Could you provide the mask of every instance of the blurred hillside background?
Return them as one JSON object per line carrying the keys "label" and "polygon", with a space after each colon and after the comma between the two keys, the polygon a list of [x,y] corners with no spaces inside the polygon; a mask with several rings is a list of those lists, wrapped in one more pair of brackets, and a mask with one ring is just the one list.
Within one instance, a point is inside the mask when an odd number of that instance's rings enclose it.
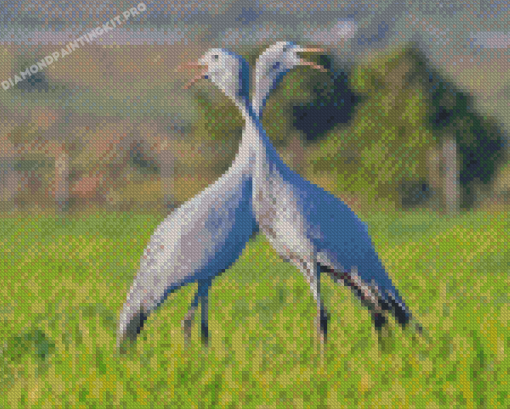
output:
{"label": "blurred hillside background", "polygon": [[[196,59],[210,47],[225,47],[245,56],[253,68],[258,54],[278,39],[325,47],[328,55],[308,57],[330,69],[330,73],[317,72],[307,67],[299,67],[287,75],[268,101],[263,122],[267,132],[288,165],[308,179],[341,197],[358,213],[425,207],[448,213],[484,207],[506,207],[510,202],[510,167],[508,161],[508,132],[510,128],[509,7],[505,2],[451,1],[388,1],[371,4],[343,1],[266,1],[227,0],[214,2],[145,0],[147,11],[7,90],[0,89],[0,203],[2,213],[17,210],[79,211],[90,208],[167,212],[187,200],[221,176],[233,161],[240,141],[243,123],[237,109],[209,81],[202,81],[186,92],[182,87],[195,73],[174,71],[179,64]],[[136,4],[132,2],[97,0],[86,2],[22,2],[0,1],[0,81],[4,81]]]}

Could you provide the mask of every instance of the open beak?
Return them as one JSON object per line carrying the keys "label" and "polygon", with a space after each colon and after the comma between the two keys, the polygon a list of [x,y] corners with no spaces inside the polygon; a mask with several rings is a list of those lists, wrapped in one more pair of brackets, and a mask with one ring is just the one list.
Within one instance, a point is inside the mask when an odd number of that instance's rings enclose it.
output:
{"label": "open beak", "polygon": [[[307,61],[300,59],[299,64],[300,65],[305,66],[309,66],[314,69],[318,70],[321,72],[328,72],[328,70],[324,67],[315,63]],[[298,53],[318,53],[325,54],[326,50],[319,48],[301,48]]]}
{"label": "open beak", "polygon": [[301,48],[300,53],[320,53],[325,54],[326,52],[326,50],[321,48],[313,48],[307,47],[309,48]]}
{"label": "open beak", "polygon": [[177,69],[179,71],[183,71],[186,69],[199,69],[201,70],[200,74],[197,75],[182,88],[187,89],[188,89],[196,82],[201,79],[205,77],[208,68],[206,65],[202,65],[197,62],[190,62],[192,63],[188,63],[180,65]]}

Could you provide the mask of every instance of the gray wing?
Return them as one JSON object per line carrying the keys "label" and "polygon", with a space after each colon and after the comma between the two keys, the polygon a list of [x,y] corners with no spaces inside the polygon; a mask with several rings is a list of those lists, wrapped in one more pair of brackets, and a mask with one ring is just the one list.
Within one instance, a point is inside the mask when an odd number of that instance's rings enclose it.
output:
{"label": "gray wing", "polygon": [[130,290],[119,321],[118,336],[118,345],[128,336],[134,338],[149,313],[160,305],[170,293],[188,283],[218,275],[235,261],[256,229],[254,218],[251,208],[251,178],[244,174],[230,172],[213,185],[176,210],[157,227],[141,259],[140,268]]}

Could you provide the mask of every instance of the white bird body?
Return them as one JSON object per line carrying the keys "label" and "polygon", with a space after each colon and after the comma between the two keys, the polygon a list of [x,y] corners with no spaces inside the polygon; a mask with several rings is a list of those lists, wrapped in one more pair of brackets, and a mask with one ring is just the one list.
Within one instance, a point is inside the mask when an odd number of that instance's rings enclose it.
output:
{"label": "white bird body", "polygon": [[285,258],[294,258],[298,255],[304,255],[311,259],[313,253],[318,263],[338,271],[347,271],[353,267],[370,275],[364,277],[369,283],[373,279],[379,280],[379,285],[390,290],[394,290],[390,280],[385,277],[377,277],[384,269],[375,251],[366,226],[345,203],[330,193],[303,178],[288,167],[264,135],[260,143],[261,147],[256,149],[257,155],[253,186],[254,192],[253,203],[255,215],[261,231],[265,234],[278,253]]}
{"label": "white bird body", "polygon": [[277,252],[284,258],[299,262],[300,257],[304,260],[314,260],[321,265],[337,272],[348,272],[354,267],[368,284],[375,280],[381,291],[390,290],[398,297],[398,293],[387,276],[380,260],[375,251],[366,226],[352,211],[346,204],[328,192],[304,179],[285,165],[275,150],[267,146],[259,150],[255,170],[253,207],[260,229],[266,236]]}
{"label": "white bird body", "polygon": [[[144,285],[147,289],[149,296],[144,299],[148,309],[153,309],[161,300],[161,295],[165,289],[169,291],[194,281],[216,276],[219,272],[229,267],[238,257],[255,228],[251,206],[251,178],[244,168],[244,162],[234,164],[227,174],[182,206],[178,208],[156,228],[141,258],[139,278],[134,284]],[[171,279],[165,274],[170,268],[172,272]],[[147,287],[147,281],[153,283]]]}
{"label": "white bird body", "polygon": [[189,283],[198,281],[199,287],[183,325],[189,338],[191,322],[200,297],[202,304],[202,338],[207,343],[207,302],[208,290],[212,279],[230,267],[237,259],[252,235],[258,231],[252,209],[252,185],[251,168],[253,164],[253,157],[247,144],[241,144],[235,160],[228,172],[212,185],[171,213],[155,230],[142,256],[139,270],[131,287],[119,320],[117,343],[119,347],[127,337],[134,340],[140,331],[148,315],[162,303],[170,293]]}
{"label": "white bird body", "polygon": [[[377,330],[384,325],[385,319],[381,314],[382,310],[391,310],[401,325],[405,326],[412,317],[387,274],[376,252],[366,226],[345,203],[316,185],[306,180],[285,165],[259,123],[267,97],[286,73],[297,65],[309,65],[315,68],[323,68],[309,62],[304,64],[297,56],[297,52],[307,51],[290,42],[278,42],[264,51],[257,60],[256,91],[253,100],[253,110],[257,118],[252,128],[251,146],[256,154],[253,184],[253,206],[258,225],[280,256],[288,260],[302,271],[309,281],[317,303],[318,322],[322,320],[319,330],[325,338],[327,327],[327,316],[320,300],[320,272],[325,271],[336,281],[341,281],[355,290],[362,301],[373,312],[372,316]],[[421,333],[422,327],[416,322],[416,329]]]}

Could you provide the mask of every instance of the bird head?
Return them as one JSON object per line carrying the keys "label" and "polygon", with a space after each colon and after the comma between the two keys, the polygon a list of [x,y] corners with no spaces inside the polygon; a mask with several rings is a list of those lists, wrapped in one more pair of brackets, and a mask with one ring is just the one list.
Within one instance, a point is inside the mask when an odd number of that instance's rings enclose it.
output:
{"label": "bird head", "polygon": [[249,85],[248,81],[249,75],[249,65],[242,57],[224,49],[215,48],[209,50],[196,62],[183,65],[179,68],[196,68],[200,69],[200,73],[191,80],[184,88],[188,89],[196,82],[201,79],[209,79],[219,87],[229,97],[248,96],[249,90]]}
{"label": "bird head", "polygon": [[286,41],[280,41],[267,48],[258,58],[256,64],[256,88],[253,107],[257,111],[261,111],[264,105],[266,99],[271,90],[275,88],[277,84],[287,72],[297,66],[308,66],[322,72],[329,72],[323,66],[304,60],[299,55],[303,53],[325,53],[325,49],[317,48],[303,47],[294,43]]}

